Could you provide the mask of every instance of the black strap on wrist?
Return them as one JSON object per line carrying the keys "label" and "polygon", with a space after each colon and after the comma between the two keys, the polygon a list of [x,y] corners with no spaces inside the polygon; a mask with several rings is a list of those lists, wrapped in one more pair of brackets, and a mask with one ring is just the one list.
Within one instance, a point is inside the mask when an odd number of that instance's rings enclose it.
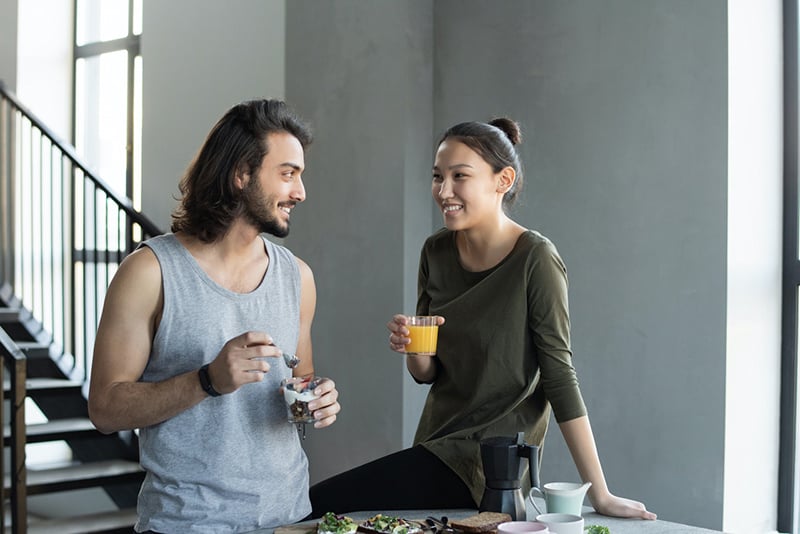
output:
{"label": "black strap on wrist", "polygon": [[205,364],[198,370],[199,379],[201,386],[205,392],[209,395],[213,397],[217,397],[222,394],[215,390],[211,382],[208,370],[209,364]]}

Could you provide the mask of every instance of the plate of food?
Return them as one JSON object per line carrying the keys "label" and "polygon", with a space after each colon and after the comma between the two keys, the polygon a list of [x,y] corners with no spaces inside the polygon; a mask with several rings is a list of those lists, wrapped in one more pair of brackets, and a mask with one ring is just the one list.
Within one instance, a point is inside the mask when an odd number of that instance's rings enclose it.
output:
{"label": "plate of food", "polygon": [[348,516],[339,515],[332,512],[328,512],[321,517],[317,526],[317,534],[353,534],[357,531],[358,524]]}
{"label": "plate of food", "polygon": [[422,534],[423,528],[419,523],[395,516],[383,514],[378,514],[364,521],[358,525],[358,531],[368,534]]}

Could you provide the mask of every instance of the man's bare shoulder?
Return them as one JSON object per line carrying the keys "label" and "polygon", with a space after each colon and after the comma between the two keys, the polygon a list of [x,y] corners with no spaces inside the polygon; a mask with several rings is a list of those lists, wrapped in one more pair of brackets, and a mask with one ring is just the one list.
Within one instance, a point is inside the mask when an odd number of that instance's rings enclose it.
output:
{"label": "man's bare shoulder", "polygon": [[145,288],[141,286],[161,286],[161,271],[159,262],[154,252],[150,248],[145,246],[136,250],[124,258],[112,283],[122,281],[128,284],[134,284],[143,289]]}
{"label": "man's bare shoulder", "polygon": [[305,261],[295,255],[294,257],[300,271],[301,277],[309,276],[313,278],[313,272],[310,267]]}
{"label": "man's bare shoulder", "polygon": [[316,305],[316,287],[313,273],[309,265],[299,258],[295,256],[296,261],[299,269],[301,285],[301,292],[303,305],[313,317],[313,311]]}
{"label": "man's bare shoulder", "polygon": [[134,325],[142,332],[147,331],[154,323],[163,303],[162,282],[160,265],[153,251],[145,246],[130,254],[123,260],[108,289],[98,336],[111,332],[120,337],[120,330],[124,331]]}

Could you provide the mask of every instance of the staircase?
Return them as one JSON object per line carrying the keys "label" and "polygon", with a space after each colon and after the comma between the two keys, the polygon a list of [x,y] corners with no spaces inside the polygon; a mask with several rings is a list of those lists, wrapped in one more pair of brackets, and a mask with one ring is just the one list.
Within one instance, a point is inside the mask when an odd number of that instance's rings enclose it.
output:
{"label": "staircase", "polygon": [[0,346],[2,386],[0,421],[3,431],[4,454],[0,456],[3,479],[0,531],[46,533],[134,532],[136,496],[144,474],[138,463],[138,440],[135,431],[103,435],[89,421],[87,397],[93,339],[107,286],[120,261],[144,238],[162,233],[145,217],[133,209],[128,199],[120,198],[80,161],[73,148],[59,140],[0,83]]}

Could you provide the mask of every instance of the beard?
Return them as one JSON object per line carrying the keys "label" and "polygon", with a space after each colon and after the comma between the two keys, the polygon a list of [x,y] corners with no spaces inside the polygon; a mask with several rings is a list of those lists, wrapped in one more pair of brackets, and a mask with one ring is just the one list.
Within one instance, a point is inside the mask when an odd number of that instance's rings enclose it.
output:
{"label": "beard", "polygon": [[283,222],[275,212],[278,211],[278,203],[275,196],[266,195],[263,190],[260,183],[257,179],[251,179],[242,191],[243,215],[245,220],[257,228],[260,233],[267,233],[279,238],[283,238],[289,235],[289,224]]}

